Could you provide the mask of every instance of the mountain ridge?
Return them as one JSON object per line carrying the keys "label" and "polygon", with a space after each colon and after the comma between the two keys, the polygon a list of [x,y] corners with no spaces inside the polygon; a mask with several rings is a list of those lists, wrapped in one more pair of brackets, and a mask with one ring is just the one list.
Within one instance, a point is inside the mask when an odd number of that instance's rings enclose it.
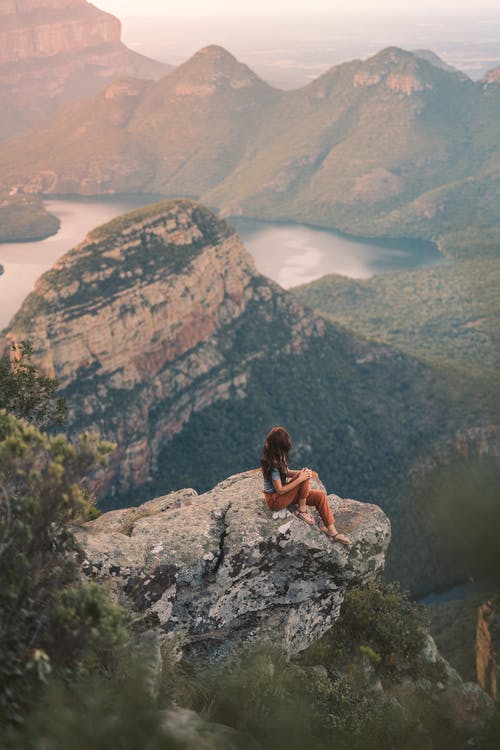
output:
{"label": "mountain ridge", "polygon": [[140,191],[195,198],[218,208],[223,216],[247,216],[270,220],[291,220],[339,229],[353,235],[418,237],[438,241],[445,252],[457,252],[471,241],[471,226],[477,225],[486,247],[496,248],[495,196],[497,191],[499,150],[495,124],[500,113],[500,98],[497,87],[477,81],[393,46],[364,61],[357,60],[334,66],[307,86],[287,92],[272,88],[222,48],[212,45],[201,50],[168,76],[146,86],[128,101],[126,118],[109,94],[100,94],[90,102],[81,103],[45,124],[40,131],[14,141],[0,152],[0,165],[5,185],[33,193],[98,194]]}

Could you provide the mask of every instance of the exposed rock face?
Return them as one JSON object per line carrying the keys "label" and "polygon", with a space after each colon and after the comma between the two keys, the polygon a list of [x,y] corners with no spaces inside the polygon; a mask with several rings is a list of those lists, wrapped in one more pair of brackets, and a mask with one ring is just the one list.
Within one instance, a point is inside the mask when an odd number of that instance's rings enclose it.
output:
{"label": "exposed rock face", "polygon": [[180,431],[193,414],[217,402],[244,396],[250,362],[266,356],[265,350],[248,349],[235,360],[230,351],[238,327],[244,327],[248,317],[267,322],[278,318],[289,338],[282,351],[298,353],[310,340],[321,336],[326,328],[320,319],[308,314],[276,285],[258,274],[252,259],[231,227],[204,208],[189,201],[181,200],[162,203],[135,211],[92,232],[81,245],[63,257],[40,281],[15,318],[8,339],[15,340],[27,338],[34,342],[34,355],[45,372],[58,378],[69,403],[71,429],[97,429],[120,446],[113,471],[119,467],[119,488],[123,490],[146,481],[157,460],[162,444]]}
{"label": "exposed rock face", "polygon": [[83,0],[3,0],[0,4],[0,99],[4,115],[0,127],[0,138],[9,137],[34,124],[60,106],[95,93],[116,77],[122,75],[130,75],[146,78],[157,78],[166,73],[171,67],[129,51],[120,41],[121,27],[118,19]]}
{"label": "exposed rock face", "polygon": [[479,684],[495,701],[499,701],[500,675],[500,595],[497,596],[483,603],[478,611],[478,618],[476,640],[476,657],[477,679]]}
{"label": "exposed rock face", "polygon": [[0,63],[21,61],[47,57],[63,53],[72,53],[105,44],[120,44],[120,23],[118,19],[81,0],[21,0],[21,2],[3,2],[0,6],[0,17],[2,21],[2,27],[0,31]]}
{"label": "exposed rock face", "polygon": [[[256,272],[253,261],[230,226],[199,205],[185,199],[160,203],[125,215],[90,233],[84,242],[61,259],[38,283],[10,324],[9,341],[32,340],[35,361],[47,374],[58,377],[69,406],[68,435],[95,429],[118,446],[100,493],[107,505],[137,499],[136,486],[144,499],[190,484],[205,490],[229,474],[258,463],[260,446],[267,431],[275,424],[285,423],[298,442],[293,453],[294,462],[318,468],[339,494],[386,502],[396,466],[399,478],[417,460],[419,445],[426,451],[432,440],[443,440],[456,430],[455,411],[445,386],[429,366],[331,325],[299,305],[293,296]],[[416,448],[413,434],[420,435]]]}
{"label": "exposed rock face", "polygon": [[109,512],[78,529],[76,535],[86,557],[82,567],[86,575],[99,580],[109,580],[116,592],[136,617],[168,634],[187,633],[188,644],[204,643],[203,647],[218,654],[263,638],[275,640],[290,654],[303,650],[332,626],[339,612],[346,587],[371,580],[383,567],[385,554],[390,538],[390,523],[378,506],[328,496],[338,528],[348,533],[354,542],[350,548],[335,544],[316,528],[310,527],[291,514],[273,514],[266,508],[261,491],[261,472],[251,471],[231,477],[200,497],[194,490],[182,490],[146,503],[136,508]]}

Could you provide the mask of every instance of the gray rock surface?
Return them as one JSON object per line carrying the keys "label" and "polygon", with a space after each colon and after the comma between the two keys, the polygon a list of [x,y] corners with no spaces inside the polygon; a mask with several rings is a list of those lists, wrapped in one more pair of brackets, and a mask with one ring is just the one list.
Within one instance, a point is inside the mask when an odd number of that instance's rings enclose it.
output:
{"label": "gray rock surface", "polygon": [[229,478],[201,496],[188,488],[157,498],[138,507],[109,512],[75,530],[84,554],[83,571],[90,578],[109,581],[117,597],[129,608],[134,618],[169,635],[181,634],[187,644],[220,656],[239,646],[266,638],[277,641],[289,655],[303,650],[332,626],[338,615],[346,588],[372,579],[383,567],[390,536],[390,522],[378,506],[330,495],[329,500],[338,529],[348,534],[354,542],[350,548],[333,542],[316,527],[309,526],[292,515],[274,518],[263,502],[260,472],[250,471]]}

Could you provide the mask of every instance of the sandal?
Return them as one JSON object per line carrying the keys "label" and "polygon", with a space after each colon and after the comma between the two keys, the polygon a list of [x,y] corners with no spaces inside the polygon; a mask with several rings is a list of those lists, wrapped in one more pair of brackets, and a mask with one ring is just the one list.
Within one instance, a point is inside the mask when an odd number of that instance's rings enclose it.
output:
{"label": "sandal", "polygon": [[[316,525],[314,520],[310,513],[306,510],[302,510],[298,509],[296,512],[296,516],[302,521],[308,525],[312,526]],[[306,520],[309,518],[311,520]]]}
{"label": "sandal", "polygon": [[331,534],[326,527],[323,526],[320,530],[327,535],[332,542],[337,541],[342,544],[348,547],[351,546],[352,542],[349,538],[340,532],[336,532],[335,534]]}

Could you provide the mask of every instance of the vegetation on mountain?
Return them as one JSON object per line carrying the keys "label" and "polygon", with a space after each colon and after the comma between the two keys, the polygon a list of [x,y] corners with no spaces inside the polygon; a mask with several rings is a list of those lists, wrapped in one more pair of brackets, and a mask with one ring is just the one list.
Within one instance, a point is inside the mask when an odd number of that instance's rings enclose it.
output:
{"label": "vegetation on mountain", "polygon": [[[21,184],[36,192],[93,193],[140,191],[199,198],[229,215],[246,215],[263,219],[300,221],[364,236],[401,236],[437,239],[448,254],[472,252],[475,238],[496,255],[499,237],[497,223],[499,86],[478,82],[418,54],[390,47],[365,61],[357,60],[334,67],[302,89],[284,92],[273,89],[223,49],[213,46],[203,49],[168,76],[150,85],[129,79],[117,83],[91,101],[80,103],[45,124],[44,128],[12,143],[0,152],[0,168],[6,185]],[[467,243],[459,236],[466,232]]]}
{"label": "vegetation on mountain", "polygon": [[394,660],[394,654],[405,660],[408,670],[418,670],[420,663],[419,657],[423,644],[423,635],[428,625],[428,619],[423,607],[412,602],[405,593],[401,592],[397,583],[385,585],[376,580],[365,586],[351,589],[346,594],[341,615],[334,628],[308,649],[305,656],[306,662],[329,664],[334,658],[352,656],[362,648],[372,662],[376,664],[380,670],[389,674],[397,672],[397,664]]}
{"label": "vegetation on mountain", "polygon": [[384,273],[365,280],[358,280],[336,275],[329,275],[292,290],[302,304],[315,310],[328,319],[341,324],[362,336],[388,344],[427,361],[457,367],[470,376],[495,378],[500,366],[500,342],[497,323],[500,317],[500,304],[497,292],[500,282],[500,264],[497,259],[482,255],[473,259],[449,261],[439,265],[416,270]]}
{"label": "vegetation on mountain", "polygon": [[10,195],[0,194],[0,242],[15,242],[37,240],[43,239],[57,232],[60,225],[59,219],[47,211],[41,201],[34,196],[22,194]]}

